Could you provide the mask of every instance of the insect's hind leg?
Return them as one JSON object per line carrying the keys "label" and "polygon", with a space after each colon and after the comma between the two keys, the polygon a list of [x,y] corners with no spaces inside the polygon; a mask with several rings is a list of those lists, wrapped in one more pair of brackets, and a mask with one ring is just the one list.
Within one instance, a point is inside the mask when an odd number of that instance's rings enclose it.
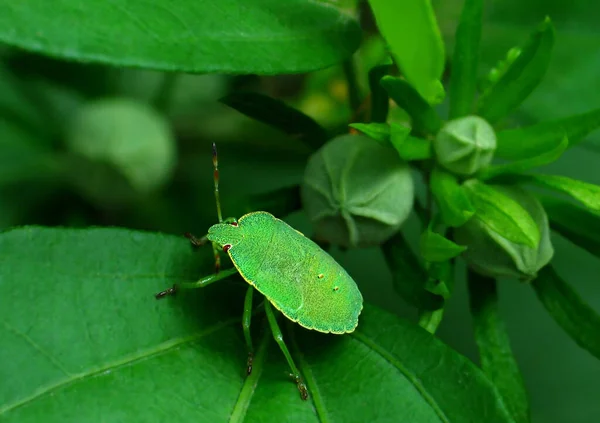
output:
{"label": "insect's hind leg", "polygon": [[249,286],[246,295],[244,305],[244,309],[242,323],[244,335],[246,343],[248,349],[247,368],[247,375],[250,375],[252,371],[254,353],[250,330],[251,321],[252,315],[252,303],[254,288],[251,286]]}
{"label": "insect's hind leg", "polygon": [[275,340],[282,351],[292,371],[292,377],[296,383],[302,399],[305,400],[308,398],[308,389],[302,378],[298,369],[295,364],[283,339],[283,336],[276,319],[272,306],[269,301],[265,301],[265,311]]}

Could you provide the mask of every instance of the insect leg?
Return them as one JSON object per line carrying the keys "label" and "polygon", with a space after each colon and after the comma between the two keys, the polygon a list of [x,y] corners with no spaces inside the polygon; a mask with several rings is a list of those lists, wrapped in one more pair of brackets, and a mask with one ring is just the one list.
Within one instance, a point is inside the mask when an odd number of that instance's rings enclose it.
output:
{"label": "insect leg", "polygon": [[189,289],[202,288],[212,283],[226,278],[238,272],[236,268],[230,268],[219,273],[207,276],[195,282],[187,282],[176,284],[166,290],[160,292],[155,295],[156,299],[160,299],[168,296],[173,295],[181,289]]}
{"label": "insect leg", "polygon": [[253,357],[253,347],[250,330],[251,321],[252,313],[252,301],[254,288],[251,286],[249,286],[246,295],[244,305],[244,309],[242,323],[244,335],[248,350],[247,369],[247,374],[250,375],[252,371]]}
{"label": "insect leg", "polygon": [[291,377],[293,378],[296,383],[302,399],[305,400],[308,398],[308,391],[306,385],[302,379],[300,373],[295,364],[283,339],[282,333],[279,326],[270,302],[265,300],[265,311],[275,340],[282,351],[292,371]]}
{"label": "insect leg", "polygon": [[207,235],[204,236],[200,238],[198,238],[192,234],[188,232],[184,234],[185,237],[189,239],[191,244],[195,247],[199,247],[205,244],[208,240]]}
{"label": "insect leg", "polygon": [[217,244],[213,242],[212,245],[213,252],[215,260],[215,274],[217,274],[220,272],[221,264],[220,253],[221,249]]}

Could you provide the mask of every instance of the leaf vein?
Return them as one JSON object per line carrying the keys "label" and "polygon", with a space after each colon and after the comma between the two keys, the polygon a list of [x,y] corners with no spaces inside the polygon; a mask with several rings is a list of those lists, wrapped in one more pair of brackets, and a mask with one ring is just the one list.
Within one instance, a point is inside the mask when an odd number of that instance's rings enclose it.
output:
{"label": "leaf vein", "polygon": [[428,403],[443,423],[450,423],[450,421],[434,398],[428,393],[417,376],[402,365],[400,361],[373,340],[362,333],[355,331],[349,335],[378,354],[389,363],[403,374],[415,388],[426,402]]}

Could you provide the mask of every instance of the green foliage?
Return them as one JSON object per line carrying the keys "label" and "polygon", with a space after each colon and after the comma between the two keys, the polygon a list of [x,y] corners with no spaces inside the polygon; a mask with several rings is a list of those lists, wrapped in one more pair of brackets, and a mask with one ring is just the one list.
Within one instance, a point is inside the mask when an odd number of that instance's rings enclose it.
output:
{"label": "green foliage", "polygon": [[[362,405],[365,399],[378,404],[380,422],[408,418],[418,421],[468,421],[511,422],[502,404],[497,401],[493,385],[471,362],[420,329],[372,306],[366,309],[359,330],[346,337],[326,336],[291,326],[286,335],[293,339],[293,352],[306,376],[313,404],[302,403],[285,374],[285,363],[277,360],[269,332],[260,336],[252,375],[246,380],[242,374],[245,358],[239,324],[239,308],[243,301],[236,283],[193,292],[169,302],[156,303],[151,294],[175,280],[194,280],[200,270],[211,268],[211,254],[195,255],[183,238],[118,229],[50,229],[29,227],[0,234],[3,263],[0,273],[4,288],[15,294],[0,298],[2,348],[0,352],[0,371],[4,383],[0,385],[0,414],[5,422],[30,421],[43,417],[47,421],[95,421],[99,416],[137,421],[154,420],[159,407],[186,420],[213,421],[318,421],[324,417],[346,421],[368,421],[373,409]],[[37,257],[52,257],[39,275],[39,268],[25,265]],[[348,372],[357,362],[377,378],[364,379],[361,372]],[[51,320],[46,313],[29,313],[31,298],[36,298],[37,310],[55,310]],[[447,395],[447,386],[454,386],[452,396]],[[388,395],[380,396],[382,386]]]}
{"label": "green foliage", "polygon": [[[41,0],[20,3],[1,3],[0,11],[0,40],[8,44],[66,59],[122,66],[132,66],[172,71],[251,73],[269,74],[308,71],[327,67],[349,57],[358,46],[361,34],[355,21],[336,9],[314,2],[294,0],[284,3],[274,0],[255,0],[251,1],[229,0],[219,4],[209,1],[159,2],[152,6],[141,0],[133,0],[118,6],[108,0],[97,1],[86,7],[74,0],[61,0],[48,3]],[[64,28],[83,28],[75,36]]]}
{"label": "green foliage", "polygon": [[[594,83],[598,73],[598,32],[588,7],[580,2],[503,2],[484,12],[482,1],[438,2],[423,1],[287,0],[142,2],[33,1],[0,3],[0,231],[0,345],[0,421],[188,420],[192,421],[505,422],[587,422],[597,411],[593,396],[599,382],[591,376],[600,357],[596,275],[600,246],[600,181],[597,176],[599,109]],[[226,217],[267,210],[319,242],[356,281],[367,303],[354,332],[338,336],[317,334],[281,317],[283,337],[308,386],[310,402],[303,402],[286,374],[290,367],[274,343],[264,315],[263,297],[256,292],[251,331],[256,345],[252,374],[246,377],[247,355],[241,323],[245,285],[225,255],[217,277],[210,247],[194,252],[185,239],[160,234],[205,233],[216,221],[210,152],[210,142],[218,144],[221,200]],[[152,295],[173,283],[226,278],[223,282],[156,303]],[[247,250],[261,268],[272,271],[271,249]],[[462,287],[466,273],[471,301],[470,315],[459,311],[466,303]],[[565,337],[551,336],[548,314],[564,329]],[[526,283],[534,289],[543,307],[529,303]],[[464,333],[473,320],[475,341]],[[505,50],[532,33],[523,45]],[[394,315],[411,315],[410,322]]]}
{"label": "green foliage", "polygon": [[[437,24],[430,1],[400,0],[369,0],[379,28],[388,45],[393,58],[410,83],[425,100],[431,104],[439,103],[443,100],[444,90],[439,80],[444,69],[445,55],[444,45]],[[398,31],[398,28],[403,28],[403,32]]]}
{"label": "green foliage", "polygon": [[494,123],[511,112],[534,90],[541,81],[547,70],[554,41],[554,30],[549,17],[537,28],[528,41],[520,50],[518,57],[508,65],[507,69],[498,77],[482,95],[479,101],[478,108],[479,114],[490,122]]}
{"label": "green foliage", "polygon": [[495,384],[503,398],[508,409],[514,421],[518,423],[526,423],[530,421],[530,413],[528,397],[518,365],[513,355],[509,337],[504,323],[498,309],[498,294],[495,280],[480,276],[475,273],[469,273],[468,279],[471,309],[473,315],[475,339],[478,345],[481,366],[483,370]]}
{"label": "green foliage", "polygon": [[552,267],[548,266],[540,272],[539,277],[533,282],[533,287],[540,301],[554,319],[571,337],[578,344],[596,357],[600,359],[600,339],[597,335],[600,328],[600,315],[589,306],[572,288],[567,282],[562,279]]}

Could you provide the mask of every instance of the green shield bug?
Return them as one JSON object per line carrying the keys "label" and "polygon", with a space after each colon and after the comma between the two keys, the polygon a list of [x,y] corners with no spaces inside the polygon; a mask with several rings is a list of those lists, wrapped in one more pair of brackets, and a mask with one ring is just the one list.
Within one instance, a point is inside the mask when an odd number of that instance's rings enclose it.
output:
{"label": "green shield bug", "polygon": [[[253,347],[250,331],[254,288],[266,297],[265,310],[270,328],[292,371],[291,375],[299,390],[302,399],[308,399],[308,391],[283,339],[273,307],[289,319],[308,329],[326,333],[341,334],[353,332],[358,324],[358,319],[363,307],[363,298],[355,282],[341,265],[309,238],[269,213],[260,211],[246,214],[238,220],[234,218],[223,219],[220,205],[218,160],[216,147],[213,142],[214,189],[219,223],[210,227],[207,235],[201,238],[186,234],[194,246],[199,246],[211,241],[215,257],[215,273],[192,283],[180,283],[155,295],[159,299],[174,294],[180,289],[201,288],[237,273],[249,284],[245,299],[242,326],[248,350],[247,374],[252,372]],[[221,271],[219,254],[221,250],[227,253],[235,267]]]}

